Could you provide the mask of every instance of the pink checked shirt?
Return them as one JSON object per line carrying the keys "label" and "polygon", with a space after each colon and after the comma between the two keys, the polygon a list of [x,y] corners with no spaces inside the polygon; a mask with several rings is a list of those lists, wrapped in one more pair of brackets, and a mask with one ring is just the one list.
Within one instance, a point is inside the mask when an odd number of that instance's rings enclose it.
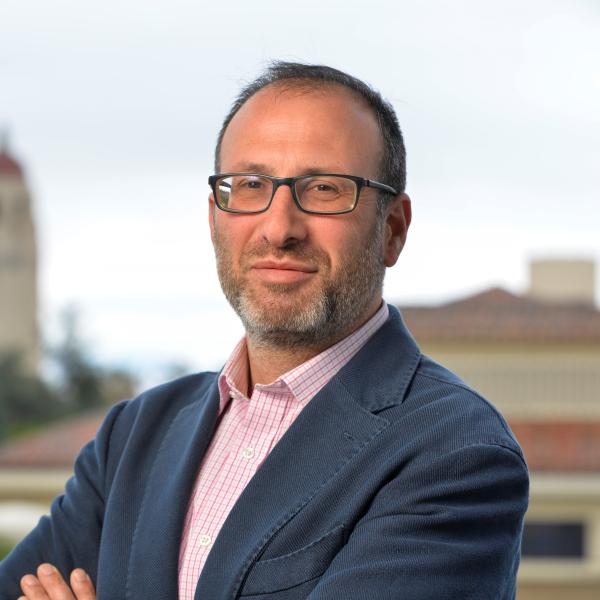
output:
{"label": "pink checked shirt", "polygon": [[387,319],[389,310],[384,302],[376,314],[357,331],[315,357],[284,374],[269,385],[256,384],[249,400],[241,390],[248,390],[248,359],[245,338],[240,341],[223,369],[218,381],[220,397],[219,422],[199,469],[183,530],[179,560],[179,600],[193,600],[197,582],[209,552],[229,512],[256,471],[304,407],[356,353]]}

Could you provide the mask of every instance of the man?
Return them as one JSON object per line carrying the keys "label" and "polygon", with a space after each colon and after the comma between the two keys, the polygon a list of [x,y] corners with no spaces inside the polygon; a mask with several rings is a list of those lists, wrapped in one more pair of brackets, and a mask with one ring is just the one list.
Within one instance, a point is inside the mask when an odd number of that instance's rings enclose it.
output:
{"label": "man", "polygon": [[404,145],[393,109],[364,83],[329,67],[276,63],[241,93],[224,123],[216,149],[216,175],[210,178],[209,221],[222,289],[242,321],[247,332],[220,374],[204,373],[165,384],[111,410],[94,441],[82,450],[64,496],[55,501],[50,518],[45,518],[0,566],[2,597],[38,599],[89,598],[106,598],[245,600],[338,599],[514,599],[523,516],[527,505],[528,473],[520,450],[502,416],[454,375],[421,355],[395,308],[381,302],[384,270],[394,265],[404,245],[411,218],[410,202],[405,193]]}

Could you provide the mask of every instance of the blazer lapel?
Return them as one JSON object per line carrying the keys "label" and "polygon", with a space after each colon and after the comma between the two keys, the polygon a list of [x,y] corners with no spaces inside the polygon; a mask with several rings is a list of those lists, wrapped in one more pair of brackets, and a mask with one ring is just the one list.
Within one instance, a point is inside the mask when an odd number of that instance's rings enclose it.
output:
{"label": "blazer lapel", "polygon": [[199,400],[188,405],[178,413],[165,436],[148,481],[133,540],[127,584],[127,598],[152,598],[170,600],[178,597],[178,563],[181,532],[192,487],[203,455],[211,439],[218,413],[219,400],[216,376],[215,381]]}
{"label": "blazer lapel", "polygon": [[196,590],[195,599],[227,600],[236,597],[247,571],[272,535],[299,511],[337,471],[349,462],[390,423],[373,413],[387,406],[401,402],[420,357],[418,348],[402,324],[397,310],[390,307],[392,317],[352,360],[308,404],[272,451],[247,486],[228,516],[207,559]]}

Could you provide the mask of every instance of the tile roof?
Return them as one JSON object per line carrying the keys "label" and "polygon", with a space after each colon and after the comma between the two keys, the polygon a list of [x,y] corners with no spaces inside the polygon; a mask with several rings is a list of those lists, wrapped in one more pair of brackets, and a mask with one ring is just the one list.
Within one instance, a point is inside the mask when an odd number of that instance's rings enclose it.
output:
{"label": "tile roof", "polygon": [[563,421],[555,422],[519,422],[511,421],[510,425],[523,449],[529,468],[534,471],[571,472],[593,472],[600,473],[600,422]]}
{"label": "tile roof", "polygon": [[[524,451],[529,467],[532,471],[573,472],[593,472],[600,473],[600,422],[564,421],[557,422],[535,421],[511,421],[510,425]],[[92,439],[103,418],[101,414],[95,413],[77,417],[51,425],[40,431],[25,437],[0,445],[0,469],[71,469],[74,461],[82,446]]]}
{"label": "tile roof", "polygon": [[515,341],[600,342],[600,311],[591,305],[542,302],[525,296],[516,295],[501,288],[493,288],[453,302],[433,307],[413,306],[400,307],[406,324],[419,341]]}
{"label": "tile roof", "polygon": [[22,168],[18,162],[12,157],[2,148],[0,151],[0,176],[4,175],[17,176],[22,177],[23,173]]}
{"label": "tile roof", "polygon": [[0,445],[0,469],[38,469],[42,468],[71,469],[75,459],[81,448],[93,438],[103,419],[103,414],[96,412],[79,416],[66,420],[50,424],[43,429]]}

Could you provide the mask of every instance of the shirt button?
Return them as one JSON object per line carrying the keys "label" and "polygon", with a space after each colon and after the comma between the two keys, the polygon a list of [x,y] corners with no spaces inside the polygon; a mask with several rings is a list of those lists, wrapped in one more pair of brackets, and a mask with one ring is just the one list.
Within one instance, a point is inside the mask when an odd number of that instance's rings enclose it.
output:
{"label": "shirt button", "polygon": [[200,536],[199,541],[200,545],[204,546],[208,546],[211,542],[212,540],[210,536],[205,534]]}
{"label": "shirt button", "polygon": [[251,447],[246,447],[242,449],[242,454],[246,459],[250,459],[254,457],[255,453],[254,449]]}

